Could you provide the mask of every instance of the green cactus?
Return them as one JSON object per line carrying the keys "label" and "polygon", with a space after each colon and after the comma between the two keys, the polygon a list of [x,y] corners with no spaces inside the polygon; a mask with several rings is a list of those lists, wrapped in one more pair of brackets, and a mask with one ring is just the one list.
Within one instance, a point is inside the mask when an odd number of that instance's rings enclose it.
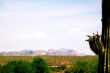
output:
{"label": "green cactus", "polygon": [[110,0],[102,0],[102,33],[101,38],[98,33],[94,35],[93,33],[93,36],[87,36],[90,38],[87,40],[89,43],[90,47],[99,57],[99,71],[98,69],[99,72],[97,73],[110,73]]}
{"label": "green cactus", "polygon": [[101,40],[101,37],[98,33],[97,31],[97,34],[94,34],[93,32],[93,36],[87,36],[90,38],[87,40],[89,43],[90,47],[93,52],[99,56],[99,63],[98,68],[99,66],[98,70],[99,72],[97,73],[102,73],[102,69],[104,72],[103,68],[104,70],[104,55],[105,51],[104,46]]}
{"label": "green cactus", "polygon": [[86,41],[88,41],[90,46],[91,50],[97,54],[98,55],[103,55],[104,51],[104,47],[102,41],[101,43],[101,38],[99,34],[98,33],[94,35],[94,34],[93,32],[93,36],[87,36],[90,38]]}
{"label": "green cactus", "polygon": [[104,45],[104,47],[106,51],[105,52],[105,56],[104,60],[105,58],[104,63],[105,66],[104,73],[110,73],[110,66],[109,68],[110,64],[110,0],[102,0],[102,41]]}

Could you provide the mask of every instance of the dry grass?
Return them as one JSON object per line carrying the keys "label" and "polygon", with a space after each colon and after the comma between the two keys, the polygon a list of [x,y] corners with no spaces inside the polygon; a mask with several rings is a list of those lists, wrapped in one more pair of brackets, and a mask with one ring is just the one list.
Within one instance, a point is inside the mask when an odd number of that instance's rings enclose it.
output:
{"label": "dry grass", "polygon": [[[74,65],[74,63],[78,60],[83,60],[89,62],[97,59],[97,56],[39,56],[45,59],[50,66],[61,66],[62,64],[66,64],[68,66]],[[4,64],[10,61],[17,60],[24,60],[32,62],[30,61],[32,61],[34,56],[0,56],[0,64]]]}

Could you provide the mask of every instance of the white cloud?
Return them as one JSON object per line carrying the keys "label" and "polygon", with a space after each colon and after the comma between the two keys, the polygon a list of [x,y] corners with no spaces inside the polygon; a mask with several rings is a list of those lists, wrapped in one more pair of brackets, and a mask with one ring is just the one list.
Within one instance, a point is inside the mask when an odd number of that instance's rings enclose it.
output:
{"label": "white cloud", "polygon": [[85,35],[85,32],[82,30],[78,28],[74,28],[66,32],[66,35],[71,37],[78,36]]}
{"label": "white cloud", "polygon": [[24,40],[33,39],[47,39],[48,37],[46,33],[42,32],[37,32],[33,33],[13,33],[12,36],[13,38],[21,40],[19,39],[26,39]]}
{"label": "white cloud", "polygon": [[34,37],[32,38],[43,39],[44,39],[48,37],[46,33],[42,32],[36,32],[30,36]]}
{"label": "white cloud", "polygon": [[1,31],[0,29],[0,35],[4,34],[3,33],[2,29]]}
{"label": "white cloud", "polygon": [[17,33],[13,33],[12,36],[13,38],[18,39],[26,39],[28,35],[26,34]]}

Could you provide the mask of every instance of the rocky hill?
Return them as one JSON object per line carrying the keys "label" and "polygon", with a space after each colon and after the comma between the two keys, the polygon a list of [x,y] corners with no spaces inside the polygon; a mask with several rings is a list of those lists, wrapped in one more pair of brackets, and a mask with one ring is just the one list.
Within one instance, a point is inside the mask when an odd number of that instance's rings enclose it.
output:
{"label": "rocky hill", "polygon": [[41,55],[54,56],[85,56],[85,54],[81,53],[71,49],[63,49],[65,48],[56,50],[52,49],[47,51],[41,50],[28,50],[16,51],[10,52],[12,51],[8,52],[0,52],[0,56],[37,56]]}

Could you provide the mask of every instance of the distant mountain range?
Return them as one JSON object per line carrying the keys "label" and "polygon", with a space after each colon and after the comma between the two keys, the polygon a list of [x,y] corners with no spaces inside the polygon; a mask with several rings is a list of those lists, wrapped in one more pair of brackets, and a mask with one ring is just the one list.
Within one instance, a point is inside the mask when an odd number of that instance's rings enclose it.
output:
{"label": "distant mountain range", "polygon": [[74,50],[70,49],[66,49],[62,48],[63,49],[59,49],[57,50],[51,49],[47,51],[41,50],[24,50],[20,51],[6,52],[0,52],[0,56],[39,56],[43,55],[52,56],[84,56],[87,54],[80,53]]}

